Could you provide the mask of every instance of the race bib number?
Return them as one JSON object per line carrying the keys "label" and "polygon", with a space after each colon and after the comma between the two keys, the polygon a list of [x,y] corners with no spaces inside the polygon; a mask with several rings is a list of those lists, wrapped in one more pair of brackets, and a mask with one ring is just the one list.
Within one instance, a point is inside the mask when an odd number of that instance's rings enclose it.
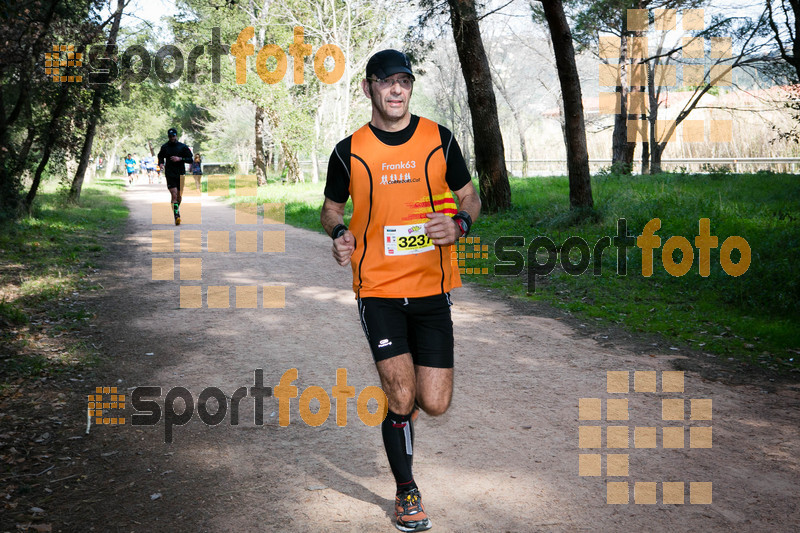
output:
{"label": "race bib number", "polygon": [[385,255],[390,256],[408,255],[426,252],[434,250],[435,248],[430,239],[424,232],[424,226],[421,224],[401,226],[384,226],[384,233]]}

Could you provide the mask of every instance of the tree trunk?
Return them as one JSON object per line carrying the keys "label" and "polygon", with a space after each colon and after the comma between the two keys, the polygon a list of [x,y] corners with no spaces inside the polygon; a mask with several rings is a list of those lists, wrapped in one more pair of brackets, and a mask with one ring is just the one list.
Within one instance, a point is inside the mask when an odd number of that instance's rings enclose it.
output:
{"label": "tree trunk", "polygon": [[641,174],[644,175],[650,174],[650,144],[647,140],[642,143],[641,168]]}
{"label": "tree trunk", "polygon": [[[70,202],[75,203],[79,201],[86,170],[88,166],[97,125],[102,111],[103,98],[107,85],[101,84],[94,92],[90,113],[88,117],[87,129],[78,167],[70,188],[68,199]],[[122,15],[125,4],[124,0],[117,0],[117,7],[109,34],[106,51],[109,56],[116,45],[116,41]]]}
{"label": "tree trunk", "polygon": [[[29,108],[31,91],[30,90],[31,79],[35,69],[22,69],[21,78],[17,82],[20,89],[15,105],[7,107],[1,95],[0,98],[0,133],[0,147],[9,148],[9,131],[25,108]],[[42,45],[43,41],[52,37],[50,26],[56,18],[56,13],[59,7],[60,1],[50,1],[43,21],[37,23],[36,38],[28,50],[35,55],[43,52]],[[5,112],[10,107],[11,111],[6,117]]]}
{"label": "tree trunk", "polygon": [[447,0],[450,8],[452,30],[466,86],[469,106],[471,113],[474,139],[475,161],[483,210],[492,213],[511,207],[511,196],[505,160],[504,149],[489,66],[481,37],[474,0]]}
{"label": "tree trunk", "polygon": [[[74,154],[70,151],[66,151],[65,158],[66,176],[70,176],[75,171],[77,166],[77,162],[74,157]],[[91,173],[91,164],[87,169],[88,172]]]}
{"label": "tree trunk", "polygon": [[[612,136],[612,167],[616,173],[630,174],[631,170],[628,160],[627,122],[628,96],[628,44],[626,32],[623,30],[621,36],[621,43],[619,57],[620,76],[619,85],[616,90],[620,95],[620,111],[614,116],[614,128]],[[623,15],[623,29],[626,25],[626,15]]]}
{"label": "tree trunk", "polygon": [[11,168],[12,175],[17,176],[25,168],[32,144],[36,136],[36,129],[32,121],[30,121],[26,138]]}
{"label": "tree trunk", "polygon": [[[790,29],[789,33],[792,43],[791,56],[782,44],[781,30],[775,20],[776,17],[772,5],[773,0],[767,0],[766,4],[768,16],[768,22],[772,30],[774,38],[779,47],[779,51],[782,58],[794,68],[798,80],[800,80],[800,37],[798,37],[800,29],[800,1],[796,0],[789,0],[787,9],[785,2],[781,2],[780,10],[782,13],[778,15],[786,21],[793,18],[794,32]],[[788,28],[788,21],[786,25]]]}
{"label": "tree trunk", "polygon": [[570,193],[570,208],[593,208],[593,200],[592,196],[581,89],[576,64],[571,32],[568,25],[561,0],[544,0],[542,4],[551,34],[556,63],[564,104],[567,158]]}
{"label": "tree trunk", "polygon": [[0,216],[6,215],[10,215],[15,217],[23,199],[20,193],[21,189],[21,174],[26,166],[31,147],[36,135],[36,128],[32,120],[29,120],[26,138],[18,154],[14,157],[9,157],[7,161],[0,164]]}
{"label": "tree trunk", "polygon": [[[658,98],[653,77],[653,65],[647,63],[648,78],[647,82],[648,96],[648,105],[649,107],[647,115],[649,138],[651,148],[648,155],[650,159],[648,167],[650,174],[657,174],[661,173],[661,155],[663,151],[663,147],[659,148],[660,139],[657,136],[656,126],[658,114]],[[642,163],[643,169],[645,164],[645,155],[643,152],[642,159]]]}
{"label": "tree trunk", "polygon": [[662,172],[662,167],[661,160],[663,151],[666,146],[666,143],[653,142],[651,144],[652,148],[651,153],[651,159],[650,170],[651,174],[657,174]]}
{"label": "tree trunk", "polygon": [[68,84],[64,83],[60,88],[55,107],[46,131],[43,148],[37,168],[30,189],[25,197],[23,205],[26,213],[30,214],[32,206],[40,184],[42,175],[52,153],[53,146],[57,136],[58,129],[58,124],[67,106],[68,95],[69,95]]}
{"label": "tree trunk", "polygon": [[292,183],[296,183],[302,181],[299,165],[295,152],[290,148],[286,142],[281,142],[282,152],[283,150],[284,170],[287,182]]}
{"label": "tree trunk", "polygon": [[264,127],[265,111],[263,107],[256,105],[255,124],[255,171],[258,185],[261,186],[267,184],[267,178],[266,163],[264,153]]}
{"label": "tree trunk", "polygon": [[318,183],[320,178],[319,165],[319,159],[315,150],[311,155],[312,173],[312,183]]}
{"label": "tree trunk", "polygon": [[502,80],[495,76],[493,79],[498,90],[501,94],[509,107],[512,113],[518,131],[520,148],[522,163],[522,170],[521,174],[523,177],[527,175],[528,160],[526,142],[524,134],[524,129],[519,108],[514,104],[509,95]]}
{"label": "tree trunk", "polygon": [[[284,173],[288,182],[295,183],[303,180],[299,165],[297,158],[296,151],[290,146],[288,142],[281,140],[276,140],[280,145],[280,149],[283,155]],[[277,132],[280,123],[277,112],[273,109],[269,108],[265,108],[265,115],[273,132]]]}
{"label": "tree trunk", "polygon": [[[3,155],[0,164],[0,216],[7,214],[15,218],[21,207],[26,207],[26,199],[22,198],[22,178],[31,144],[35,136],[34,121],[30,113],[31,79],[37,70],[33,68],[23,68],[15,83],[20,89],[15,103],[5,101],[5,92],[0,87],[0,151]],[[55,14],[60,5],[60,1],[51,1],[47,7],[47,11],[42,21],[36,21],[36,37],[33,43],[27,48],[33,57],[41,57],[43,40],[52,38],[50,27],[55,18]],[[23,111],[27,111],[28,136],[23,147],[14,158],[15,150],[11,139],[13,126],[20,117]],[[7,1],[4,6],[10,5]],[[5,71],[4,76],[9,74]]]}
{"label": "tree trunk", "polygon": [[311,145],[311,152],[310,156],[312,169],[312,183],[319,183],[319,167],[317,153],[317,143],[319,139],[321,126],[320,123],[320,114],[316,113],[314,118],[315,126],[314,136]]}
{"label": "tree trunk", "polygon": [[113,146],[109,157],[106,158],[106,166],[105,170],[104,179],[108,180],[111,178],[114,167],[116,163],[117,150],[118,150],[116,141]]}

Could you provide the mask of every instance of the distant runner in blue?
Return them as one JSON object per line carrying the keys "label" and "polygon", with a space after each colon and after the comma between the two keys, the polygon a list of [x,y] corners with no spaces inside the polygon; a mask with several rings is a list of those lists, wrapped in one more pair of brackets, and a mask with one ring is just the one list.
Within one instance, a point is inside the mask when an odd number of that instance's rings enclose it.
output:
{"label": "distant runner in blue", "polygon": [[127,154],[124,161],[126,169],[129,182],[130,186],[133,182],[137,167],[137,163],[135,159],[133,159],[131,154]]}

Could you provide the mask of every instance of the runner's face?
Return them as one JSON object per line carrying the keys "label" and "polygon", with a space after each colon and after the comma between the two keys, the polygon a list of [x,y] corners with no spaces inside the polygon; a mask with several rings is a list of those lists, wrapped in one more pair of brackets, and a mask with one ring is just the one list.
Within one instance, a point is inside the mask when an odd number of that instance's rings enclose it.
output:
{"label": "runner's face", "polygon": [[[411,95],[413,91],[413,85],[407,89],[402,88],[400,83],[393,83],[390,87],[382,89],[378,87],[378,83],[370,81],[371,97],[373,109],[379,114],[384,122],[395,122],[403,119],[409,113],[409,103]],[[386,79],[394,80],[409,77],[406,73],[399,73],[390,76]]]}

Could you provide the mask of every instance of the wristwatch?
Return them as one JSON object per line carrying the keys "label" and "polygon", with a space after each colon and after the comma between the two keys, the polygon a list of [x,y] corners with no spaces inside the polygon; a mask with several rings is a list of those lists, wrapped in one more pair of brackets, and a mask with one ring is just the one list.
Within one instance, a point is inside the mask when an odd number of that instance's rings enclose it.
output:
{"label": "wristwatch", "polygon": [[461,237],[466,237],[471,229],[472,222],[471,217],[468,212],[464,211],[460,211],[455,215],[454,214],[453,219],[462,231]]}
{"label": "wristwatch", "polygon": [[335,240],[340,237],[346,232],[348,228],[343,224],[337,224],[333,229],[331,235],[332,239]]}

